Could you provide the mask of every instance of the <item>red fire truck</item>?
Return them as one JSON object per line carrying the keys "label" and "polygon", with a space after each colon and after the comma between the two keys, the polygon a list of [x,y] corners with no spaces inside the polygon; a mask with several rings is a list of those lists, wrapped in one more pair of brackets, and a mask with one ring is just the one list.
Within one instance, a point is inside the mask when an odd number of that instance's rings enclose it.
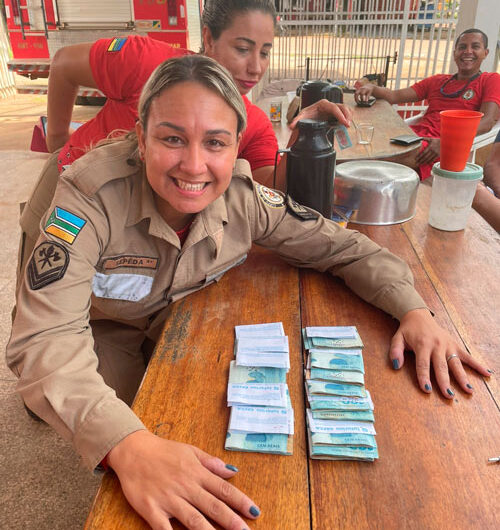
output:
{"label": "red fire truck", "polygon": [[[59,48],[73,44],[93,41],[99,38],[141,34],[170,43],[174,46],[198,50],[201,41],[200,16],[202,5],[202,0],[5,0],[7,29],[14,58],[8,64],[10,70],[31,79],[48,77],[50,61]],[[46,93],[46,86],[24,86],[17,85],[18,92]],[[99,91],[82,89],[79,96],[100,96]]]}

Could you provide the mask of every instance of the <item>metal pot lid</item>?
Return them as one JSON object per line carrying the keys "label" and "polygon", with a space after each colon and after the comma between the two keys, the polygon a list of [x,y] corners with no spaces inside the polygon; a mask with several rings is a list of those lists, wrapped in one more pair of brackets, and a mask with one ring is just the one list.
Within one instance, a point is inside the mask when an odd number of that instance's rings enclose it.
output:
{"label": "metal pot lid", "polygon": [[402,183],[408,181],[419,181],[418,174],[412,169],[404,165],[388,161],[366,160],[358,160],[356,161],[351,161],[339,164],[336,168],[336,175],[345,179],[362,181],[365,183],[375,183],[393,182],[398,181]]}

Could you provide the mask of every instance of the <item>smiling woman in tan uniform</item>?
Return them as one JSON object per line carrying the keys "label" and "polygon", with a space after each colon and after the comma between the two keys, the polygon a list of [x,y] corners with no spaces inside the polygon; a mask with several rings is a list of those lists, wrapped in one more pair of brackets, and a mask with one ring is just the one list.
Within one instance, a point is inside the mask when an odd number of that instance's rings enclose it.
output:
{"label": "smiling woman in tan uniform", "polygon": [[18,308],[7,353],[8,364],[19,378],[18,390],[27,406],[71,442],[92,470],[103,458],[113,468],[131,505],[155,528],[170,528],[169,517],[175,517],[189,528],[212,528],[200,514],[208,514],[224,528],[248,528],[238,513],[253,518],[260,514],[253,501],[223,480],[234,475],[234,468],[194,447],[150,434],[129,407],[145,369],[145,359],[162,326],[168,304],[212,283],[226,271],[243,262],[253,242],[276,251],[287,261],[299,267],[311,267],[340,276],[356,293],[401,321],[391,345],[390,359],[402,366],[404,348],[415,349],[420,387],[430,393],[429,371],[432,360],[441,392],[451,399],[446,356],[456,354],[448,365],[464,392],[472,392],[461,362],[468,364],[487,377],[488,371],[458,347],[446,333],[435,324],[421,297],[415,292],[409,266],[356,231],[347,230],[252,180],[247,161],[236,162],[239,141],[246,122],[245,106],[228,72],[204,56],[187,56],[165,62],[157,68],[143,90],[139,105],[139,121],[134,136],[97,148],[74,163],[61,177],[50,209],[42,221],[40,234],[20,285],[17,302]]}

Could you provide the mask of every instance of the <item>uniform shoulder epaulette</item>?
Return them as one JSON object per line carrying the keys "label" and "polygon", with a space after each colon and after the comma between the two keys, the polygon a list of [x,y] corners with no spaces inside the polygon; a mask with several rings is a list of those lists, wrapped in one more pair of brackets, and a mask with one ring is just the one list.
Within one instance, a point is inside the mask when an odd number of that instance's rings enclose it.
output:
{"label": "uniform shoulder epaulette", "polygon": [[124,140],[112,143],[96,148],[74,162],[71,167],[64,171],[62,176],[68,179],[84,194],[90,197],[106,184],[114,180],[125,178],[140,171],[140,167],[131,159],[133,144],[129,141]]}

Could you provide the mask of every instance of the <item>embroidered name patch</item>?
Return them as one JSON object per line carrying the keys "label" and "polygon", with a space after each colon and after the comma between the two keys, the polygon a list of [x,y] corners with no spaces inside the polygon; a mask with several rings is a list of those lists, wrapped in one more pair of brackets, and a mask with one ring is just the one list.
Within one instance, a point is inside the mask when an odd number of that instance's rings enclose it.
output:
{"label": "embroidered name patch", "polygon": [[116,269],[122,267],[141,268],[146,269],[156,269],[158,265],[158,258],[148,257],[144,256],[123,255],[105,259],[103,263],[104,270],[111,270]]}
{"label": "embroidered name patch", "polygon": [[121,50],[127,39],[128,38],[114,38],[111,42],[107,50],[109,52],[117,52]]}
{"label": "embroidered name patch", "polygon": [[63,277],[67,269],[70,259],[68,251],[61,244],[54,242],[43,242],[35,249],[27,268],[27,274],[30,286],[32,290],[37,290]]}
{"label": "embroidered name patch", "polygon": [[71,213],[59,207],[55,207],[54,211],[51,214],[45,225],[45,232],[50,234],[70,244],[72,244],[85,224],[86,224],[86,221]]}
{"label": "embroidered name patch", "polygon": [[284,198],[280,193],[276,191],[259,184],[256,184],[256,189],[260,199],[266,204],[274,208],[279,208],[284,207]]}
{"label": "embroidered name patch", "polygon": [[286,200],[287,210],[293,215],[303,221],[308,220],[315,220],[319,218],[319,214],[312,212],[308,210],[303,206],[295,201],[287,194]]}

